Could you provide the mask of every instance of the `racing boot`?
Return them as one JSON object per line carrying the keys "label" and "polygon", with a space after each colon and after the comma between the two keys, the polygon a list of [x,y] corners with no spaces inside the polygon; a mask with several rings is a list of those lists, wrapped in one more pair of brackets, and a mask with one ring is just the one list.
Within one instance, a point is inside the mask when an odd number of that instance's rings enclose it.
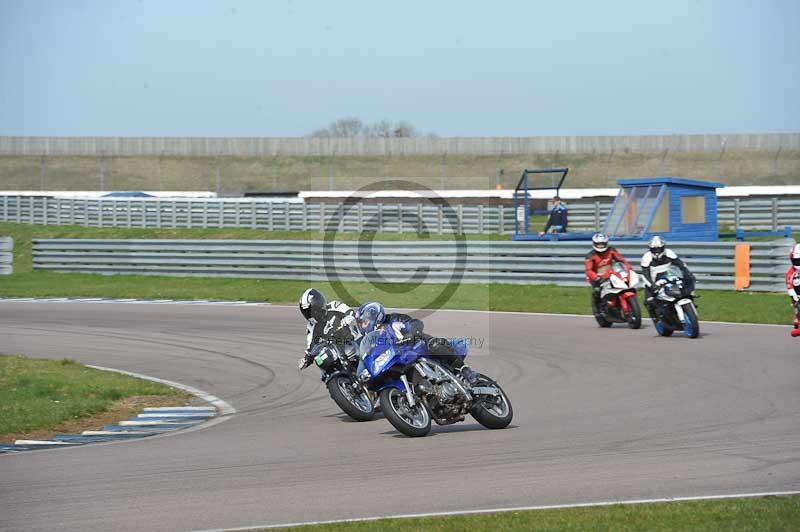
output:
{"label": "racing boot", "polygon": [[593,285],[591,300],[592,307],[593,313],[596,317],[602,317],[601,304],[601,296],[600,298],[601,291],[599,285]]}
{"label": "racing boot", "polygon": [[800,319],[796,318],[795,317],[794,326],[794,327],[790,334],[791,334],[792,337],[800,337]]}

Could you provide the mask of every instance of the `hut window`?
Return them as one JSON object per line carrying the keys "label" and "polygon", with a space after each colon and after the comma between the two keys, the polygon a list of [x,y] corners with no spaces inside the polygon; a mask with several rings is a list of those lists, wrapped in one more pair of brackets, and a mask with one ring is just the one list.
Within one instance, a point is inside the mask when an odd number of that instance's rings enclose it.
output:
{"label": "hut window", "polygon": [[705,196],[681,196],[681,224],[701,224],[706,222]]}
{"label": "hut window", "polygon": [[669,231],[669,192],[666,191],[660,205],[658,207],[650,227],[648,231],[652,233],[664,233]]}

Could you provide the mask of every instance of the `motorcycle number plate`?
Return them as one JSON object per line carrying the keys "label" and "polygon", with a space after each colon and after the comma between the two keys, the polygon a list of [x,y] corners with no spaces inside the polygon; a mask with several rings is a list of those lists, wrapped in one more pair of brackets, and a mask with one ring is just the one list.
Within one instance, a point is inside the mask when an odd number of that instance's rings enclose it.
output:
{"label": "motorcycle number plate", "polygon": [[319,366],[321,366],[326,359],[328,358],[328,354],[326,352],[315,357],[315,363]]}

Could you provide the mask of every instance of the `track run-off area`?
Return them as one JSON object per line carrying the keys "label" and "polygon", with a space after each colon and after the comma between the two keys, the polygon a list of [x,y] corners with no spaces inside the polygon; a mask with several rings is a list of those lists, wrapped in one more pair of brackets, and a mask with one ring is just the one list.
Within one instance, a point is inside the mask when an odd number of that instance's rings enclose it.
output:
{"label": "track run-off area", "polygon": [[381,416],[366,424],[349,421],[333,403],[313,367],[300,372],[295,365],[304,348],[305,324],[296,307],[5,302],[0,305],[0,352],[55,359],[70,358],[79,362],[133,372],[181,383],[221,398],[237,410],[210,426],[132,441],[0,455],[0,531],[182,531],[382,516],[611,501],[791,491],[800,490],[800,342],[789,337],[787,327],[702,323],[701,339],[659,338],[648,322],[638,332],[620,326],[600,330],[591,317],[450,311],[438,311],[425,319],[426,331],[443,336],[472,338],[470,365],[500,381],[514,405],[515,417],[509,429],[490,432],[471,420],[445,427],[435,426],[428,438],[404,438]]}

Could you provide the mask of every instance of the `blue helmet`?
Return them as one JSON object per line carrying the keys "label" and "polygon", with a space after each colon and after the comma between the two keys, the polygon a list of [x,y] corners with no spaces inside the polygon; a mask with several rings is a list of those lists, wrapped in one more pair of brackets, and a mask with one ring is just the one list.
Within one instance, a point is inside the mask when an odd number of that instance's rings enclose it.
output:
{"label": "blue helmet", "polygon": [[370,302],[360,306],[356,313],[357,325],[360,331],[364,334],[374,331],[379,324],[383,322],[385,315],[384,307],[380,303],[374,302]]}

